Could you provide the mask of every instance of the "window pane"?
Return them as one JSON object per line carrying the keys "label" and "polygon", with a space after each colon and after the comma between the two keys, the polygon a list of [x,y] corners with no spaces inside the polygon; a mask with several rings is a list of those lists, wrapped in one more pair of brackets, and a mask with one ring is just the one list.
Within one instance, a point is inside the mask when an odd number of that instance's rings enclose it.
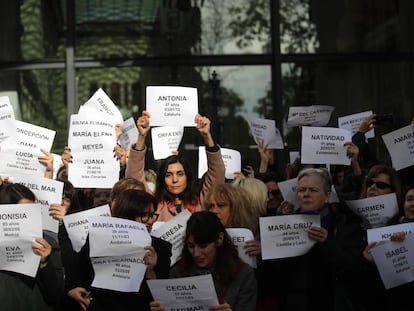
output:
{"label": "window pane", "polygon": [[[147,85],[175,85],[196,87],[198,89],[200,114],[208,116],[212,123],[212,132],[214,136],[222,146],[238,150],[247,157],[257,157],[256,161],[258,165],[258,151],[252,148],[255,144],[249,133],[248,125],[245,119],[252,117],[272,118],[273,113],[272,102],[267,100],[271,94],[270,87],[270,66],[232,66],[211,68],[207,67],[139,67],[121,68],[81,69],[77,70],[78,92],[78,106],[84,103],[98,87],[102,87],[123,113],[124,120],[132,116],[135,120],[145,108],[145,89]],[[188,158],[192,161],[193,166],[197,169],[198,146],[204,143],[195,128],[186,128],[183,140],[180,146],[180,153],[189,154]],[[156,165],[152,159],[152,151],[147,154],[147,162]],[[147,145],[151,151],[151,139],[147,139]],[[215,81],[212,75],[214,70],[218,74]]]}
{"label": "window pane", "polygon": [[52,149],[52,151],[60,153],[67,144],[67,115],[65,83],[66,83],[66,75],[64,70],[30,70],[32,71],[8,72],[4,72],[0,73],[0,81],[4,80],[9,82],[6,88],[2,88],[0,94],[9,96],[14,108],[15,118],[29,123],[57,131]]}
{"label": "window pane", "polygon": [[61,1],[20,0],[22,1],[1,1],[0,5],[2,16],[0,23],[2,31],[0,37],[2,44],[0,51],[0,61],[6,62],[23,61],[50,59],[59,59],[63,60],[65,56],[64,43],[65,45],[65,36],[64,27],[65,19],[61,5]]}
{"label": "window pane", "polygon": [[280,7],[281,21],[280,25],[281,37],[281,52],[286,53],[313,53],[318,52],[322,53],[343,52],[409,52],[414,50],[412,39],[414,25],[411,17],[414,7],[414,2],[409,0],[394,1],[382,0],[368,0],[364,1],[356,0],[345,1],[299,0],[280,0]]}
{"label": "window pane", "polygon": [[370,110],[378,114],[393,114],[394,123],[381,125],[376,128],[376,138],[370,141],[377,147],[378,158],[387,154],[381,138],[384,134],[409,124],[414,114],[414,91],[412,87],[414,66],[407,63],[353,63],[349,64],[337,63],[310,64],[288,63],[282,67],[284,131],[285,137],[288,144],[288,149],[295,150],[300,149],[300,134],[298,128],[287,128],[286,123],[289,106],[327,105],[336,107],[327,126],[338,127],[338,117]]}
{"label": "window pane", "polygon": [[220,0],[198,1],[157,1],[153,0],[117,1],[79,0],[76,3],[76,53],[78,57],[97,57],[101,58],[145,56],[191,55],[248,54],[264,53],[270,46],[270,0],[248,0],[224,1]]}

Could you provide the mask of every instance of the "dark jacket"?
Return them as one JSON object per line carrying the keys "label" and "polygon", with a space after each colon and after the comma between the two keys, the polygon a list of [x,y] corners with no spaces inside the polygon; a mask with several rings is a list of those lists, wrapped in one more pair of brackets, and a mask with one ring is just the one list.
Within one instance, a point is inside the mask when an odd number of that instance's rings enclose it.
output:
{"label": "dark jacket", "polygon": [[60,251],[58,243],[44,232],[43,238],[51,244],[52,248],[52,252],[48,259],[46,267],[37,271],[35,278],[12,272],[4,271],[0,271],[0,307],[2,311],[41,311],[58,310],[58,304],[63,294],[63,285],[64,285],[62,264],[60,258]]}
{"label": "dark jacket", "polygon": [[[71,259],[66,266],[66,291],[76,287],[82,287],[91,291],[92,300],[87,310],[106,310],[110,311],[117,310],[122,310],[133,307],[137,310],[149,310],[149,302],[153,300],[152,296],[144,279],[141,285],[139,292],[127,293],[91,287],[92,282],[94,278],[94,270],[89,255],[89,239],[78,254],[72,254]],[[171,250],[172,246],[170,243],[155,237],[151,237],[153,246],[157,254],[158,260],[154,270],[158,278],[168,278],[171,261]]]}
{"label": "dark jacket", "polygon": [[337,295],[351,297],[356,304],[360,304],[362,290],[359,286],[359,278],[363,268],[363,261],[362,252],[365,247],[364,234],[359,217],[340,207],[335,210],[331,207],[325,207],[321,216],[321,226],[326,228],[329,232],[327,240],[323,243],[316,243],[312,249],[304,255],[295,257],[280,259],[278,263],[278,275],[275,275],[277,300],[280,306],[280,310],[287,311],[311,311],[315,310],[326,311],[335,310],[335,300]]}

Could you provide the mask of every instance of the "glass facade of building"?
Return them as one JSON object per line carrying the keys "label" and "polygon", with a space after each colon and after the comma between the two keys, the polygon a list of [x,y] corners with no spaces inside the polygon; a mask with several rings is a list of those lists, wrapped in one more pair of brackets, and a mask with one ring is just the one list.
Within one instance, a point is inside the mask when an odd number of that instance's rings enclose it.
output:
{"label": "glass facade of building", "polygon": [[[223,146],[241,151],[248,162],[258,163],[259,157],[245,119],[252,117],[273,119],[284,136],[286,160],[289,152],[297,150],[300,144],[299,130],[285,127],[289,106],[328,105],[335,107],[329,126],[337,126],[337,117],[368,110],[394,114],[394,123],[379,130],[384,132],[399,128],[409,123],[414,115],[414,61],[413,20],[414,2],[407,0],[337,0],[333,1],[311,0],[91,0],[7,0],[0,3],[2,13],[0,41],[0,94],[13,94],[16,113],[22,120],[58,131],[52,152],[60,153],[66,144],[68,118],[101,86],[123,113],[125,119],[132,116],[136,118],[145,107],[145,86],[150,85],[177,85],[197,87],[199,94],[199,111],[212,119],[215,137]],[[199,139],[192,129],[186,130],[181,148],[183,152],[194,152]]]}

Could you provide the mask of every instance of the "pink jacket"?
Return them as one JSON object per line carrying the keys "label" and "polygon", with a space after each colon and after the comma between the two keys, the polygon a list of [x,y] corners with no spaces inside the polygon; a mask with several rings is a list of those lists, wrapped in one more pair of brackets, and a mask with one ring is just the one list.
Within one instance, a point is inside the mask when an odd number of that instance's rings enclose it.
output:
{"label": "pink jacket", "polygon": [[[191,212],[202,210],[202,203],[204,197],[212,185],[225,182],[225,168],[221,153],[221,149],[216,152],[209,152],[206,150],[208,170],[198,199],[194,204],[184,204],[182,209],[187,209]],[[135,150],[131,148],[129,156],[128,164],[126,168],[126,177],[134,178],[144,183],[147,192],[152,193],[147,184],[145,178],[145,155],[146,149],[141,151]],[[157,211],[160,215],[157,221],[167,221],[177,214],[175,210],[175,205],[171,202],[162,201],[158,203]]]}

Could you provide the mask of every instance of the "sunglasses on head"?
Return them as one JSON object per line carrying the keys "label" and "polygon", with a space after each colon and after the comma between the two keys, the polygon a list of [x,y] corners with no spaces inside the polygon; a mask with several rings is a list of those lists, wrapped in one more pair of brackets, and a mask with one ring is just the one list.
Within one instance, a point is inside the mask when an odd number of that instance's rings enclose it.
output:
{"label": "sunglasses on head", "polygon": [[374,185],[379,189],[380,189],[384,190],[382,189],[392,188],[392,186],[384,182],[380,181],[367,180],[366,183],[367,187],[370,187]]}

